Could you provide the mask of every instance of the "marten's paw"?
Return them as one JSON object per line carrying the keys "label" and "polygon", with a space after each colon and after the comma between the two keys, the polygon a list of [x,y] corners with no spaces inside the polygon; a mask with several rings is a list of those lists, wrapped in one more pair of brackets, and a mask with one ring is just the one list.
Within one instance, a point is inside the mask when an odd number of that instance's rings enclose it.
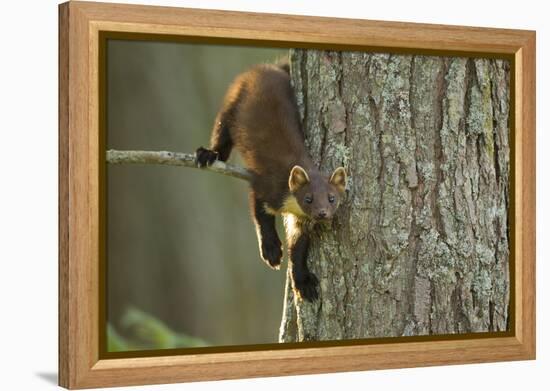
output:
{"label": "marten's paw", "polygon": [[218,152],[201,147],[200,147],[196,150],[195,155],[195,162],[198,168],[209,166],[218,158]]}
{"label": "marten's paw", "polygon": [[296,275],[294,277],[294,284],[295,290],[299,297],[307,301],[312,302],[318,299],[317,287],[318,283],[318,279],[312,272],[307,272],[302,274]]}
{"label": "marten's paw", "polygon": [[273,269],[278,270],[280,266],[283,254],[282,249],[280,243],[275,243],[267,241],[262,242],[261,249],[261,256],[264,261]]}

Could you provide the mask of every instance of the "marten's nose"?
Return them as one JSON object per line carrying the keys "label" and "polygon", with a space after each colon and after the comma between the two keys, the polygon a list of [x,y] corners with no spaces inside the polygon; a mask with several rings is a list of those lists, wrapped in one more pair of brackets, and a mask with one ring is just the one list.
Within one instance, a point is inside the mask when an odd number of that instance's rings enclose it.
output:
{"label": "marten's nose", "polygon": [[327,216],[327,212],[324,210],[322,210],[318,212],[318,218],[325,218]]}

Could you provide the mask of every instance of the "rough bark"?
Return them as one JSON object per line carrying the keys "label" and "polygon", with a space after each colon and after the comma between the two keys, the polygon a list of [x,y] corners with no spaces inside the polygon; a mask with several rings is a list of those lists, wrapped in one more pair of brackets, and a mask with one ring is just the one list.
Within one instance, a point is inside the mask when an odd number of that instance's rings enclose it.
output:
{"label": "rough bark", "polygon": [[509,248],[508,225],[509,163],[509,63],[503,60],[457,58],[303,50],[291,52],[291,72],[311,156],[326,173],[343,163],[350,178],[346,197],[330,228],[318,230],[313,237],[308,264],[320,281],[320,299],[312,304],[296,299],[288,283],[280,332],[281,342],[477,332],[507,330],[509,314]]}

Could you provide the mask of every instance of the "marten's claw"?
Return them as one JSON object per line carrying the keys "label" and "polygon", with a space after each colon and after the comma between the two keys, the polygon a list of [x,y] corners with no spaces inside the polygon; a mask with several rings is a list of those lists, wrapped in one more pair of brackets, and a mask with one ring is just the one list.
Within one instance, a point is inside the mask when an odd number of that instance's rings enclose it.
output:
{"label": "marten's claw", "polygon": [[199,168],[207,166],[210,166],[218,157],[218,152],[201,147],[200,147],[196,150],[195,155],[195,163]]}
{"label": "marten's claw", "polygon": [[273,269],[278,270],[280,266],[282,258],[283,252],[282,254],[281,244],[266,242],[268,243],[262,243],[261,250],[261,256],[264,261]]}
{"label": "marten's claw", "polygon": [[304,275],[299,279],[295,279],[294,283],[298,296],[304,300],[312,302],[318,299],[318,295],[317,290],[318,280],[313,273],[308,273]]}

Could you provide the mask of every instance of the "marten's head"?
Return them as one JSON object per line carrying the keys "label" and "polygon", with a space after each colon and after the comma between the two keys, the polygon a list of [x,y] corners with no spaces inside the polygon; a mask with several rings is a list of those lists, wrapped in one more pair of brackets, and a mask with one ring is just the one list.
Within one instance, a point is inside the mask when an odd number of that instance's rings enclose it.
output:
{"label": "marten's head", "polygon": [[285,209],[289,209],[292,214],[292,209],[297,209],[298,213],[315,220],[327,220],[332,218],[338,207],[340,201],[345,191],[346,183],[346,173],[344,168],[340,167],[335,170],[329,178],[325,176],[316,170],[312,170],[308,173],[305,169],[300,166],[294,166],[291,171],[289,177],[289,188],[291,195],[287,200],[298,205],[285,205]]}

